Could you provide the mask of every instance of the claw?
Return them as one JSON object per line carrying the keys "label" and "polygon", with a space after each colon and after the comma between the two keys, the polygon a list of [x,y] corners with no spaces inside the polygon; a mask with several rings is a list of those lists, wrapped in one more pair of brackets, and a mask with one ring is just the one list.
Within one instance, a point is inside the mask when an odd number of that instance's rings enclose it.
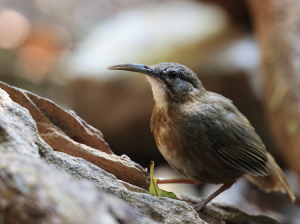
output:
{"label": "claw", "polygon": [[196,212],[200,212],[206,205],[208,203],[205,203],[205,200],[197,204],[193,205],[192,206]]}

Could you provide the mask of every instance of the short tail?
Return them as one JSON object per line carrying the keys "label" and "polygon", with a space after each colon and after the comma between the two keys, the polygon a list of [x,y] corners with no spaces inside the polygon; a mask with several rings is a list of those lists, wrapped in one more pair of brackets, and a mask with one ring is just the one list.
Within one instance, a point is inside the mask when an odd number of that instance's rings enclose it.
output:
{"label": "short tail", "polygon": [[267,164],[266,163],[270,175],[268,176],[260,177],[262,176],[253,176],[249,174],[245,175],[246,179],[257,186],[263,191],[268,193],[269,192],[282,192],[282,193],[287,195],[293,203],[295,202],[296,198],[293,193],[285,176],[283,172],[274,159],[268,152],[267,154],[268,159]]}

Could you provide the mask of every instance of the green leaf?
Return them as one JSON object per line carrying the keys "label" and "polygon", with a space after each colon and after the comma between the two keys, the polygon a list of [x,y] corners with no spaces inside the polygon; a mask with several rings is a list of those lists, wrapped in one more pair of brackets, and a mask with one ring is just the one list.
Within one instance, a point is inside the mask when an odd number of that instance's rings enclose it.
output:
{"label": "green leaf", "polygon": [[168,192],[161,189],[159,189],[158,185],[157,187],[157,183],[158,179],[154,177],[153,173],[154,171],[154,162],[152,161],[150,165],[150,173],[151,183],[149,189],[149,191],[152,195],[160,197],[166,197],[174,199],[177,199],[176,195],[172,192]]}

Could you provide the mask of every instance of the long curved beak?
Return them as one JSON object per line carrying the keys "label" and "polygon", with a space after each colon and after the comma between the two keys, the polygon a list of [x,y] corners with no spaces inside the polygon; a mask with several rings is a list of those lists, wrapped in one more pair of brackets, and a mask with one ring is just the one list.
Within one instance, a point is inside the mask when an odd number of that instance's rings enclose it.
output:
{"label": "long curved beak", "polygon": [[108,67],[107,69],[112,70],[123,70],[128,71],[137,72],[154,77],[152,76],[156,76],[155,75],[151,67],[151,66],[139,64],[131,63],[125,63],[123,64],[119,64]]}

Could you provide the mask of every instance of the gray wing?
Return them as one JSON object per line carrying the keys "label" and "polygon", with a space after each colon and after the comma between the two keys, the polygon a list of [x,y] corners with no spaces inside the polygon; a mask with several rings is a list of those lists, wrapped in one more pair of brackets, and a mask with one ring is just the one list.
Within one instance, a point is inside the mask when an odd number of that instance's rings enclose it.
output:
{"label": "gray wing", "polygon": [[224,108],[218,108],[220,104],[214,104],[208,105],[209,115],[202,117],[202,121],[205,127],[206,135],[207,139],[210,143],[210,149],[223,161],[232,167],[250,174],[257,176],[265,176],[269,174],[266,166],[267,158],[265,146],[247,119],[229,102],[228,107]]}

